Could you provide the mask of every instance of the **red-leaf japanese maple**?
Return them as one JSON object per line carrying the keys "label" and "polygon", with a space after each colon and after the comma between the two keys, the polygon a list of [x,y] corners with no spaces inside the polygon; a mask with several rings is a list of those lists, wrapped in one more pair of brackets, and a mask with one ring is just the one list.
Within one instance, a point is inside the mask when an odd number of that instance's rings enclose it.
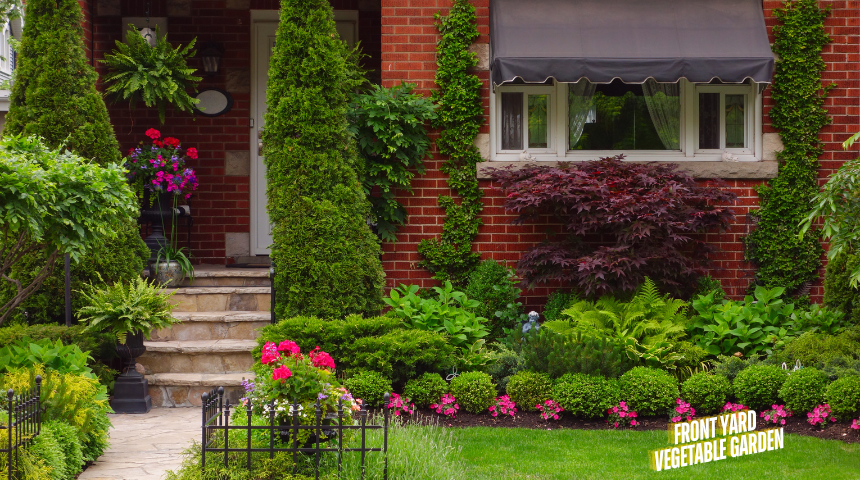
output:
{"label": "red-leaf japanese maple", "polygon": [[519,169],[487,169],[490,176],[506,193],[505,209],[520,215],[514,223],[525,223],[547,214],[559,220],[570,235],[560,241],[547,241],[525,252],[518,264],[518,271],[528,285],[553,281],[570,282],[587,295],[632,291],[648,276],[664,287],[679,293],[689,289],[708,263],[707,254],[714,249],[693,234],[717,227],[727,227],[734,218],[734,212],[727,205],[734,203],[736,195],[722,189],[719,181],[697,183],[690,175],[676,170],[676,165],[622,162],[623,155],[580,163],[561,163],[557,166],[529,165]]}

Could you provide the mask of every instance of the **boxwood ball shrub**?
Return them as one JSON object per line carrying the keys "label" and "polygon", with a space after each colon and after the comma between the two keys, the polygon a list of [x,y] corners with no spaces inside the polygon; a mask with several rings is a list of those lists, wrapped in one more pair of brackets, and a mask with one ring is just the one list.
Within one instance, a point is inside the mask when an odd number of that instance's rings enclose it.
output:
{"label": "boxwood ball shrub", "polygon": [[817,405],[825,403],[824,398],[828,383],[828,376],[823,372],[814,368],[805,368],[792,372],[787,379],[778,393],[780,398],[784,401],[787,409],[798,414],[811,412]]}
{"label": "boxwood ball shrub", "polygon": [[411,400],[417,406],[423,408],[427,407],[431,404],[439,402],[442,395],[448,392],[448,383],[437,373],[432,373],[428,372],[417,378],[407,381],[404,390],[403,395]]}
{"label": "boxwood ball shrub", "polygon": [[732,385],[725,376],[711,373],[701,372],[693,375],[681,385],[681,395],[686,401],[690,403],[697,413],[706,415],[716,413],[728,400],[732,393]]}
{"label": "boxwood ball shrub", "polygon": [[734,392],[738,402],[751,408],[758,410],[769,407],[773,404],[778,403],[780,389],[788,377],[787,372],[776,366],[770,365],[755,365],[747,368],[738,373],[734,380]]}
{"label": "boxwood ball shrub", "polygon": [[455,397],[461,408],[470,413],[481,413],[485,411],[494,403],[496,396],[496,387],[493,383],[491,378],[488,374],[481,372],[474,371],[472,372],[465,372],[453,380],[450,385],[450,393]]}
{"label": "boxwood ball shrub", "polygon": [[607,410],[620,401],[619,381],[599,376],[594,376],[577,373],[575,374],[566,374],[555,381],[552,390],[552,399],[556,400],[564,410],[575,416],[591,418],[602,416]]}
{"label": "boxwood ball shrub", "polygon": [[827,389],[825,397],[834,415],[841,420],[845,420],[856,417],[860,411],[860,376],[847,376],[839,379],[830,384]]}
{"label": "boxwood ball shrub", "polygon": [[536,411],[536,405],[548,399],[552,398],[552,379],[545,373],[529,371],[520,371],[509,379],[506,388],[506,392],[512,401],[516,403],[518,408],[529,411]]}
{"label": "boxwood ball shrub", "polygon": [[392,390],[391,382],[378,372],[368,370],[359,372],[350,378],[344,381],[344,385],[350,392],[354,398],[360,398],[366,406],[377,407],[382,405],[385,393],[390,393]]}
{"label": "boxwood ball shrub", "polygon": [[666,413],[674,404],[679,395],[678,381],[665,371],[647,367],[637,367],[622,375],[619,380],[620,392],[620,398],[628,403],[631,409],[642,415],[661,415]]}

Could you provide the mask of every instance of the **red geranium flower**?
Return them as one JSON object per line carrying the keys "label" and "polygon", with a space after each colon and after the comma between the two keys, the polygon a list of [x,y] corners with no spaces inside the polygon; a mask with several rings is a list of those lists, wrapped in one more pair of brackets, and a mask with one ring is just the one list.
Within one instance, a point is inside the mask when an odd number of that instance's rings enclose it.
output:
{"label": "red geranium flower", "polygon": [[162,142],[158,140],[154,140],[153,143],[156,146],[160,148],[163,147],[163,143]]}
{"label": "red geranium flower", "polygon": [[173,137],[168,137],[163,140],[163,144],[171,147],[175,148],[179,146],[180,142],[179,140]]}
{"label": "red geranium flower", "polygon": [[273,371],[272,380],[284,380],[293,375],[289,368],[285,366],[281,366]]}
{"label": "red geranium flower", "polygon": [[159,131],[152,128],[149,128],[144,134],[154,140],[160,138],[161,134]]}
{"label": "red geranium flower", "polygon": [[193,159],[197,159],[198,157],[197,149],[192,147],[187,149],[186,154],[189,158]]}
{"label": "red geranium flower", "polygon": [[288,340],[284,340],[277,346],[277,351],[282,352],[287,352],[291,355],[295,355],[300,354],[300,348],[295,342]]}

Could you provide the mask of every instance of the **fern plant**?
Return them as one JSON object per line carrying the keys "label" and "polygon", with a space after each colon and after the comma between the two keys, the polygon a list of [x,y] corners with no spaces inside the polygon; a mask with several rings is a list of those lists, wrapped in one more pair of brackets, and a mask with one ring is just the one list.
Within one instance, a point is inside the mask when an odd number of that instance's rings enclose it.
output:
{"label": "fern plant", "polygon": [[548,327],[562,333],[577,331],[584,334],[606,336],[626,342],[628,338],[635,340],[635,344],[652,346],[685,336],[685,326],[687,322],[687,303],[666,295],[661,295],[653,281],[646,277],[645,281],[639,288],[635,296],[628,302],[624,302],[612,296],[603,296],[595,302],[584,300],[577,302],[562,312],[562,320],[547,323]]}
{"label": "fern plant", "polygon": [[115,334],[119,343],[125,344],[127,335],[140,331],[148,339],[152,331],[168,327],[178,321],[172,315],[173,306],[168,301],[173,294],[162,293],[159,287],[149,283],[141,278],[137,278],[128,285],[119,283],[101,288],[89,287],[88,292],[80,291],[85,304],[78,312],[79,319],[88,323],[84,331],[109,331]]}
{"label": "fern plant", "polygon": [[167,35],[161,36],[156,29],[156,44],[152,47],[131,24],[125,43],[116,41],[117,48],[100,61],[108,67],[109,73],[105,78],[106,92],[124,100],[129,100],[132,109],[138,101],[143,101],[147,107],[157,106],[160,122],[164,124],[167,104],[171,104],[179,110],[191,113],[198,100],[188,94],[188,90],[197,91],[197,85],[203,78],[192,75],[197,69],[187,67],[186,59],[195,55],[193,48],[197,39],[192,40],[187,46],[174,48],[167,40]]}

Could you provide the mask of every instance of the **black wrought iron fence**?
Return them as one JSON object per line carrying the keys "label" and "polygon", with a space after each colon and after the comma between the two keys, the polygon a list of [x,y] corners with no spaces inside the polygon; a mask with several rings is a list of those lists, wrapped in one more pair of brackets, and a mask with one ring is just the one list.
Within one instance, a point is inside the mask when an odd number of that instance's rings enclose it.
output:
{"label": "black wrought iron fence", "polygon": [[[291,453],[293,458],[293,474],[298,473],[299,455],[312,456],[315,479],[320,480],[320,458],[327,452],[335,454],[339,478],[342,473],[344,453],[360,454],[361,479],[365,478],[368,453],[377,452],[383,454],[383,479],[387,480],[388,466],[388,431],[390,422],[389,393],[384,395],[381,425],[373,423],[365,406],[355,412],[351,410],[344,411],[343,401],[338,400],[336,413],[325,416],[318,400],[314,405],[314,424],[301,424],[302,405],[295,403],[291,404],[287,415],[290,421],[285,425],[276,420],[276,406],[274,400],[265,406],[267,425],[252,425],[254,406],[249,399],[244,405],[230,405],[229,400],[225,402],[223,386],[202,395],[202,442],[201,469],[205,470],[207,452],[215,454],[227,467],[231,452],[244,454],[247,468],[251,470],[252,452],[268,452],[270,459],[278,452]],[[263,430],[268,432],[269,447],[265,448],[251,446],[253,430]],[[360,435],[360,448],[346,448],[344,444],[344,432],[355,431]],[[372,447],[367,446],[367,431],[383,430],[382,446]],[[245,431],[248,439],[241,445],[230,446],[230,431]],[[243,425],[231,425],[231,416],[246,415],[247,424]],[[312,430],[309,440],[300,439],[300,431]],[[335,441],[335,446],[329,446],[331,441]],[[284,443],[291,446],[284,448]]]}
{"label": "black wrought iron fence", "polygon": [[35,387],[16,395],[13,389],[7,391],[7,404],[4,408],[0,407],[0,447],[0,454],[4,454],[7,465],[7,479],[11,480],[13,472],[17,471],[18,457],[18,449],[26,445],[39,435],[41,428],[41,410],[40,397],[42,376],[35,376]]}

